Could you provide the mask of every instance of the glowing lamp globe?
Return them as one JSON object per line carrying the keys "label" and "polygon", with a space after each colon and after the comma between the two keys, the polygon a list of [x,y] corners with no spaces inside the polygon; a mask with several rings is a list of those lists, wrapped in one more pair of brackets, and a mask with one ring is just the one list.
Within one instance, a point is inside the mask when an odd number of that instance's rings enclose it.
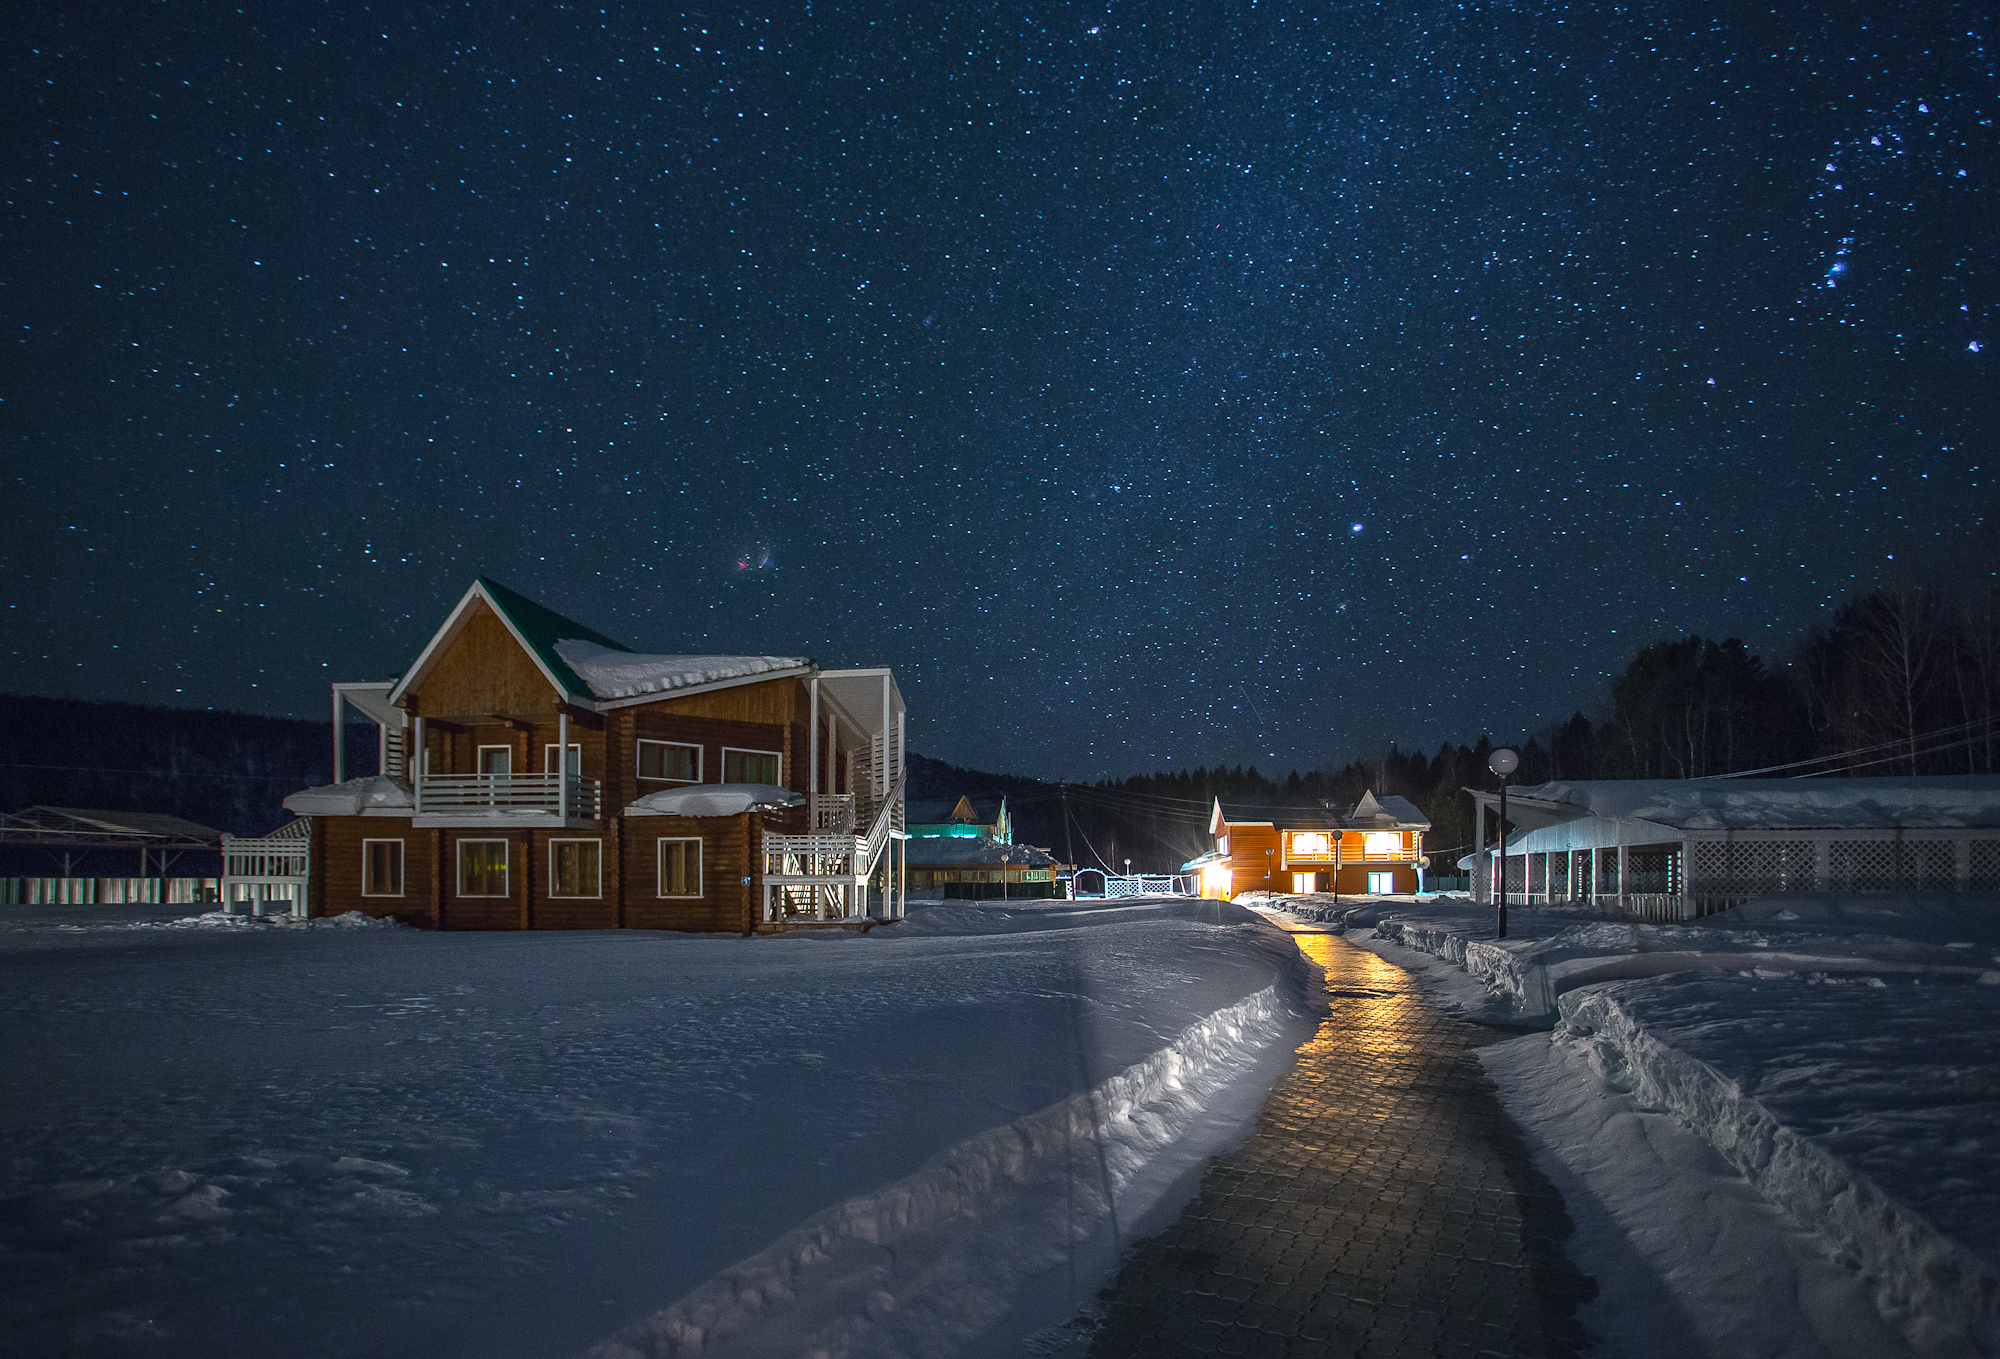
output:
{"label": "glowing lamp globe", "polygon": [[1504,778],[1517,770],[1519,766],[1519,757],[1512,749],[1501,748],[1492,752],[1489,761],[1489,769],[1498,776]]}

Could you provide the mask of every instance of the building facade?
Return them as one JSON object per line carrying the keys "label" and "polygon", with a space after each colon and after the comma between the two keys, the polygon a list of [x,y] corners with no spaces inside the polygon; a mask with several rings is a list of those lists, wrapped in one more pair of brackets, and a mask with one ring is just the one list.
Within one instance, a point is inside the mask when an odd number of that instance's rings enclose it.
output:
{"label": "building facade", "polygon": [[1499,882],[1509,904],[1583,906],[1600,912],[1656,920],[1686,920],[1713,914],[1757,897],[1820,892],[1852,893],[2000,891],[2000,779],[1984,775],[1890,778],[1637,780],[1552,783],[1509,791],[1503,877],[1500,845],[1487,843],[1487,812],[1498,813],[1498,793],[1468,790],[1480,807],[1478,847],[1459,864],[1471,872],[1476,898],[1493,904]]}
{"label": "building facade", "polygon": [[1271,820],[1256,819],[1254,812],[1271,809],[1226,809],[1217,799],[1208,826],[1214,849],[1183,866],[1183,871],[1200,873],[1203,897],[1229,898],[1241,892],[1259,891],[1284,894],[1333,893],[1358,896],[1418,893],[1422,890],[1423,838],[1430,825],[1414,805],[1399,796],[1367,793],[1344,815],[1327,808],[1274,813]]}
{"label": "building facade", "polygon": [[[473,584],[404,675],[393,682],[334,686],[336,783],[287,797],[311,844],[306,913],[320,917],[354,910],[438,929],[657,929],[766,933],[800,925],[864,923],[900,913],[904,704],[888,669],[826,671],[805,657],[641,654],[482,577]],[[377,723],[379,774],[347,780],[343,737],[349,709]],[[886,906],[869,916],[867,883],[875,878]]]}

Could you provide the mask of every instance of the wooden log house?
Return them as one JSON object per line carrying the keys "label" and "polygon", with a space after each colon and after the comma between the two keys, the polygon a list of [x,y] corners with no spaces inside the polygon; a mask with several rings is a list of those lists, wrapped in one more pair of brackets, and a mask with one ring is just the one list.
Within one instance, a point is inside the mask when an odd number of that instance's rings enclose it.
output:
{"label": "wooden log house", "polygon": [[[805,657],[644,655],[483,577],[475,581],[400,680],[334,685],[335,784],[287,797],[311,844],[305,913],[319,917],[355,911],[437,929],[513,930],[634,928],[767,933],[800,926],[864,926],[901,915],[905,707],[889,669],[824,670]],[[347,780],[343,736],[350,708],[378,723],[379,775]],[[654,795],[713,786],[708,814],[659,814]],[[869,915],[869,879],[879,880],[882,908]]]}

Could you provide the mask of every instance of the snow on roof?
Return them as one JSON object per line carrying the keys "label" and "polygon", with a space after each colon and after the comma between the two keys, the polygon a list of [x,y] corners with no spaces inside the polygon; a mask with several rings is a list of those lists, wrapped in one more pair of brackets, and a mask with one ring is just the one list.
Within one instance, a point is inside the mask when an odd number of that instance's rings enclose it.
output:
{"label": "snow on roof", "polygon": [[1416,806],[1400,795],[1384,795],[1379,798],[1370,790],[1365,792],[1344,822],[1345,827],[1363,829],[1373,826],[1387,829],[1404,828],[1428,829],[1431,824]]}
{"label": "snow on roof", "polygon": [[387,776],[375,775],[347,780],[339,783],[305,789],[286,797],[281,805],[299,816],[348,816],[370,811],[408,812],[414,810],[414,799],[410,786]]}
{"label": "snow on roof", "polygon": [[1057,862],[1048,851],[1032,846],[995,844],[981,839],[962,837],[913,837],[905,842],[908,865],[917,867],[1026,865],[1032,867],[1045,867]]}
{"label": "snow on roof", "polygon": [[1932,776],[1928,777],[1837,779],[1644,780],[1555,782],[1517,789],[1516,797],[1550,805],[1552,813],[1573,807],[1579,814],[1620,821],[1638,820],[1681,829],[1856,829],[2000,827],[2000,776]]}
{"label": "snow on roof", "polygon": [[722,817],[739,815],[747,811],[789,807],[805,803],[804,795],[778,786],[765,784],[726,783],[692,786],[663,790],[641,797],[627,807],[626,816],[671,815],[698,817]]}
{"label": "snow on roof", "polygon": [[630,698],[645,694],[662,694],[733,679],[743,679],[774,672],[800,669],[810,664],[808,658],[775,656],[655,655],[616,650],[582,639],[564,639],[554,642],[554,650],[597,698],[605,700]]}

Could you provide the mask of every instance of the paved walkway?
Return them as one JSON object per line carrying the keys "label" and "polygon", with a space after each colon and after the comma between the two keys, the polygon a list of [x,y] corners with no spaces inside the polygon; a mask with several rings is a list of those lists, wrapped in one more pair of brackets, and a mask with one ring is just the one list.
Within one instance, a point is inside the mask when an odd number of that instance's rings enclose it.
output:
{"label": "paved walkway", "polygon": [[1559,1196],[1537,1171],[1472,1052],[1493,1033],[1442,1016],[1420,998],[1410,974],[1335,936],[1299,933],[1299,946],[1325,968],[1331,1012],[1269,1097],[1251,1141],[1210,1164],[1196,1199],[1167,1231],[1137,1245],[1103,1298],[1106,1313],[1089,1352],[1104,1359],[1198,1355],[1347,1356],[1561,1356],[1579,1353],[1585,1339],[1574,1312],[1597,1291],[1561,1251],[1571,1227]]}

